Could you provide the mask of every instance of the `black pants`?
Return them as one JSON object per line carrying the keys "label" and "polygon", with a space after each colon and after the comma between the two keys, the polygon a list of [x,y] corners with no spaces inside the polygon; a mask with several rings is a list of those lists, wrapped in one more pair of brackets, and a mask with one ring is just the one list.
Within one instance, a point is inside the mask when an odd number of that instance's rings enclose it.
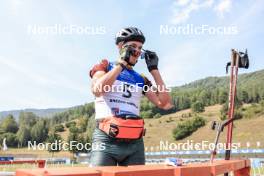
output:
{"label": "black pants", "polygon": [[90,162],[90,166],[115,166],[120,165],[118,166],[139,165],[144,165],[145,163],[144,143],[142,138],[140,139],[132,140],[128,141],[115,139],[111,137],[110,137],[102,131],[100,129],[96,128],[93,134],[92,147]]}

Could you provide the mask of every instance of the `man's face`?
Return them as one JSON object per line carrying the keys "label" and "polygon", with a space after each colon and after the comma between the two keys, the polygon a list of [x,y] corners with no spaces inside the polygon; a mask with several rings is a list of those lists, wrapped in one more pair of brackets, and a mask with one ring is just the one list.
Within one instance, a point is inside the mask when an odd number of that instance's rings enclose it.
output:
{"label": "man's face", "polygon": [[120,46],[120,48],[126,45],[128,45],[134,48],[135,50],[135,55],[132,55],[130,58],[129,62],[132,64],[136,64],[138,59],[141,54],[141,50],[143,45],[141,42],[135,41],[130,41],[128,42],[127,42],[124,44]]}

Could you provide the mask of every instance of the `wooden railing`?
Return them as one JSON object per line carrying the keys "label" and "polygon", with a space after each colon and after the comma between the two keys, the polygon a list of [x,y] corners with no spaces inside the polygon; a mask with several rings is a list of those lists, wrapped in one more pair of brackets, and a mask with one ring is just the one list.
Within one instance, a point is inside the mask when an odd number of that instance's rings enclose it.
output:
{"label": "wooden railing", "polygon": [[38,175],[45,176],[214,176],[222,174],[228,172],[233,172],[235,176],[250,176],[250,160],[231,160],[227,161],[223,160],[220,161],[216,161],[213,163],[191,164],[185,165],[178,167],[162,165],[149,165],[127,166],[129,167],[120,166],[92,167],[94,168],[86,167],[71,167],[40,169],[18,169],[16,172],[16,176],[40,176]]}

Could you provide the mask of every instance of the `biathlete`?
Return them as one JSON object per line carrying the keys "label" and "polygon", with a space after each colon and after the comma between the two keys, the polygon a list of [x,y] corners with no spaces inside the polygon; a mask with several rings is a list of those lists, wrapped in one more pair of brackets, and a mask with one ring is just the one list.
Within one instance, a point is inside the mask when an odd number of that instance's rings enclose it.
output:
{"label": "biathlete", "polygon": [[[155,52],[141,49],[146,39],[143,34],[139,29],[134,27],[122,28],[116,35],[116,44],[119,52],[119,56],[116,62],[111,62],[106,59],[95,65],[90,71],[90,76],[92,79],[92,92],[95,96],[95,111],[96,127],[93,134],[92,145],[102,147],[92,147],[90,162],[90,166],[114,166],[141,165],[145,164],[145,158],[143,138],[145,132],[144,121],[140,116],[140,100],[143,95],[159,108],[167,110],[172,108],[171,98],[167,90],[158,68],[158,57]],[[138,60],[141,55],[144,55],[147,67],[149,71],[155,80],[156,88],[154,89],[151,82],[144,76],[138,73],[133,69]]]}

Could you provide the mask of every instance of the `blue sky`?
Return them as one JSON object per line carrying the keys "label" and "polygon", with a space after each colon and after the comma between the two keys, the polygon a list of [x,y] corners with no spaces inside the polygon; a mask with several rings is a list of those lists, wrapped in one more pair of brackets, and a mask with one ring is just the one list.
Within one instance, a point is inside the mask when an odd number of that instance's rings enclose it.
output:
{"label": "blue sky", "polygon": [[[93,101],[93,97],[90,91],[90,79],[88,75],[89,69],[101,59],[106,58],[113,61],[119,56],[114,41],[114,36],[122,27],[135,26],[141,29],[147,38],[144,48],[151,49],[157,52],[160,59],[159,68],[166,83],[171,86],[180,85],[209,76],[225,76],[225,65],[229,58],[231,48],[243,49],[248,48],[251,61],[251,68],[241,73],[264,69],[263,50],[264,39],[263,35],[264,1],[258,0],[245,0],[241,1],[227,0],[164,0],[124,1],[118,0],[92,1],[78,0],[74,1],[66,0],[62,1],[12,0],[0,0],[0,19],[1,23],[0,44],[0,111],[14,109],[68,107],[82,104]],[[235,28],[235,32],[227,34],[210,34],[206,32],[202,34],[164,33],[160,28],[166,26],[171,30],[189,25],[199,27],[203,25],[215,28]],[[41,28],[54,27],[55,25],[68,26],[72,25],[90,28],[90,32],[78,34],[40,33],[34,34],[28,29],[35,26]],[[135,69],[151,78],[147,71],[144,60],[140,60]],[[91,30],[98,31],[92,34]]]}

